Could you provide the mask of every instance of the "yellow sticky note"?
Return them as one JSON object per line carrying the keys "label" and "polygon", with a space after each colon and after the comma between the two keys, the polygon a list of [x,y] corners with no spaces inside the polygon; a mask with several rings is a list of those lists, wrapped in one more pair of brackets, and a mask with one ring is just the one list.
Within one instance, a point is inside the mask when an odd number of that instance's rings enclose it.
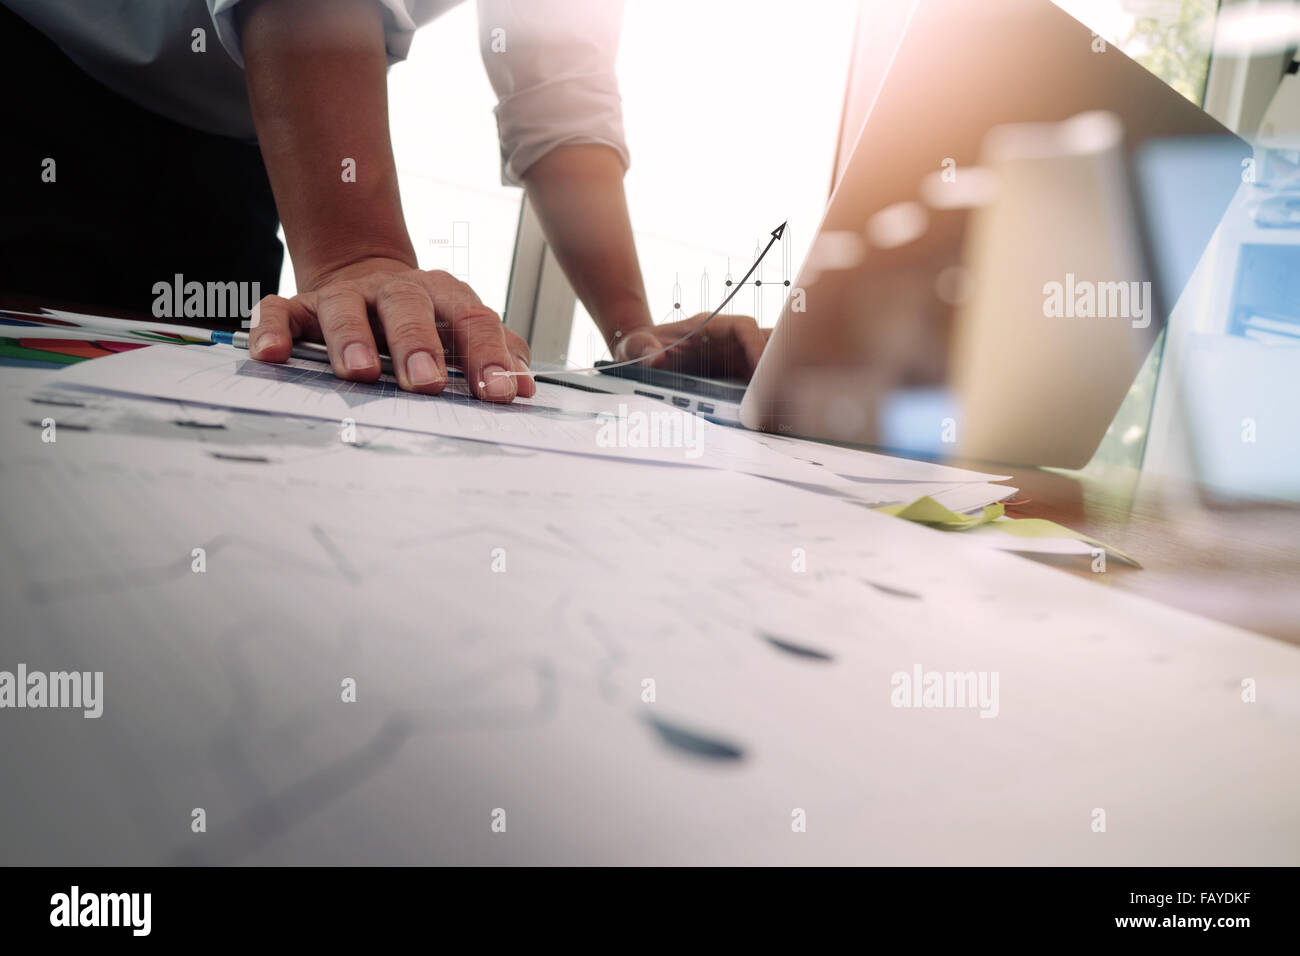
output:
{"label": "yellow sticky note", "polygon": [[1125,562],[1141,568],[1138,561],[1116,548],[1045,519],[1035,518],[1013,519],[1005,516],[1003,504],[997,503],[985,506],[981,515],[970,515],[954,512],[926,495],[907,505],[894,505],[874,509],[886,514],[925,524],[942,530],[969,531],[974,529],[989,533],[1004,533],[1023,538],[1069,538],[1083,541],[1105,550]]}
{"label": "yellow sticky note", "polygon": [[984,506],[982,515],[970,515],[954,512],[928,496],[924,496],[909,504],[885,506],[875,510],[886,514],[948,530],[966,530],[995,520],[1004,515],[1004,507],[1000,502]]}

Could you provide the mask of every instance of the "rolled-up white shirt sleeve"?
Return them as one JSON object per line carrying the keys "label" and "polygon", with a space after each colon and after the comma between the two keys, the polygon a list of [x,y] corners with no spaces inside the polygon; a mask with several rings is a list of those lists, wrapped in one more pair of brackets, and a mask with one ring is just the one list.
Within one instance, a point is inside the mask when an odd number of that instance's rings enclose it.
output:
{"label": "rolled-up white shirt sleeve", "polygon": [[[376,0],[383,9],[386,45],[390,64],[405,59],[409,52],[414,32],[419,24],[430,20],[439,6],[435,0]],[[206,0],[218,38],[224,48],[241,68],[245,65],[236,20],[236,8],[242,0]]]}
{"label": "rolled-up white shirt sleeve", "polygon": [[626,169],[629,164],[615,64],[623,14],[622,0],[478,0],[480,47],[487,72],[499,101],[495,110],[501,147],[502,183],[518,186],[528,168],[553,149],[565,144],[598,143],[614,148]]}

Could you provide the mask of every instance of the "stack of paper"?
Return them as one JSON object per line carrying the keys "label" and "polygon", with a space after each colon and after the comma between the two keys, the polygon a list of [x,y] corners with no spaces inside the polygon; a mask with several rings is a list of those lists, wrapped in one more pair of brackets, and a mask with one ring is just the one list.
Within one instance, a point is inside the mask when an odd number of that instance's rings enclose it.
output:
{"label": "stack of paper", "polygon": [[1006,497],[1017,489],[989,484],[1006,478],[717,426],[699,417],[638,396],[596,394],[540,382],[535,396],[506,405],[485,404],[471,397],[463,382],[453,384],[439,397],[402,392],[390,375],[371,385],[337,379],[326,365],[295,358],[283,365],[260,363],[233,347],[154,347],[79,365],[60,374],[60,384],[195,403],[413,431],[575,454],[736,471],[835,491],[870,504],[903,503],[927,494],[956,510],[968,510]]}

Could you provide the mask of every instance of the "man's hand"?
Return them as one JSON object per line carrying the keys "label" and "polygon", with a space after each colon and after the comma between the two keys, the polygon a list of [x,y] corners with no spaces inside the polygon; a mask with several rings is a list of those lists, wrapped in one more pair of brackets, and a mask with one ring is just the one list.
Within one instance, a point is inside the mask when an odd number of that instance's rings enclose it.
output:
{"label": "man's hand", "polygon": [[759,328],[755,320],[748,316],[719,314],[682,343],[660,352],[698,327],[709,317],[703,313],[682,321],[621,332],[613,351],[615,362],[650,356],[641,364],[694,375],[748,382],[772,330]]}
{"label": "man's hand", "polygon": [[[624,169],[616,151],[602,144],[562,145],[541,158],[523,174],[525,186],[556,257],[609,345],[616,361],[630,360],[663,349],[700,325],[708,317],[704,313],[680,322],[654,326],[646,299],[622,183]],[[749,381],[771,330],[760,330],[752,317],[719,314],[688,340],[661,355],[646,359],[645,364],[699,375]]]}
{"label": "man's hand", "polygon": [[439,394],[448,382],[447,365],[461,367],[475,395],[487,401],[504,402],[536,394],[535,383],[528,373],[531,352],[525,340],[505,328],[497,314],[485,306],[469,286],[445,272],[419,270],[400,260],[372,257],[321,275],[310,289],[290,299],[270,295],[261,301],[249,343],[253,359],[283,363],[289,356],[294,338],[326,343],[335,375],[352,381],[373,382],[381,375],[379,348],[386,348],[393,361],[394,372],[402,389],[428,394]]}
{"label": "man's hand", "polygon": [[252,112],[301,291],[293,300],[274,296],[263,299],[249,345],[254,359],[286,361],[295,337],[325,342],[336,376],[356,381],[375,381],[381,373],[379,345],[388,349],[401,388],[433,395],[446,387],[448,365],[459,365],[478,397],[499,403],[536,394],[533,380],[525,374],[530,357],[527,344],[508,331],[470,288],[446,273],[419,271],[403,218],[388,128],[385,39],[382,6],[370,0],[246,0],[237,7]]}

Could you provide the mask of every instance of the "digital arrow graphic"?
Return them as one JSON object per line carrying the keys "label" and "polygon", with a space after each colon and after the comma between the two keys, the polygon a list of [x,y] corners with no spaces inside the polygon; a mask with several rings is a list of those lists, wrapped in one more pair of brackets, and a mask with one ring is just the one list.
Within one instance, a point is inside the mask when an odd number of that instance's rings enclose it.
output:
{"label": "digital arrow graphic", "polygon": [[[599,367],[573,369],[565,368],[565,372],[584,372],[601,371],[636,364],[666,353],[694,336],[724,309],[755,272],[776,242],[781,239],[788,222],[787,220],[771,231],[771,239],[739,282],[732,285],[731,290],[716,309],[688,333],[677,340],[657,350],[632,359],[605,364]],[[495,374],[514,376],[533,373],[499,372]]]}

